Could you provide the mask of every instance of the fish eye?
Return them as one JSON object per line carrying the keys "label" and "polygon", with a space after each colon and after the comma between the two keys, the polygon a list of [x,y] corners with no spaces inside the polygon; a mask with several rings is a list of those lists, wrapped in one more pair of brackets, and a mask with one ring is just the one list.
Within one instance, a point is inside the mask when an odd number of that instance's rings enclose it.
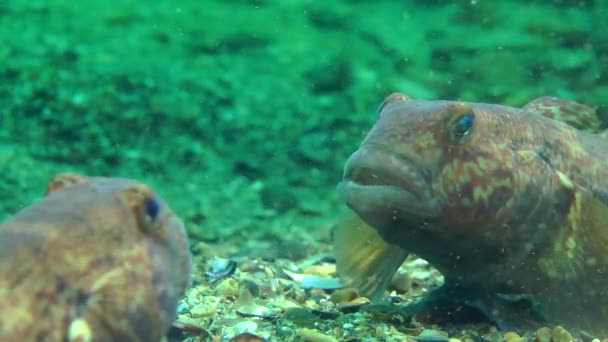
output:
{"label": "fish eye", "polygon": [[146,213],[153,221],[157,217],[160,211],[160,204],[158,200],[153,197],[150,197],[145,200],[145,207]]}
{"label": "fish eye", "polygon": [[466,112],[457,117],[454,122],[453,131],[453,135],[456,140],[462,140],[469,136],[474,124],[475,115],[471,112]]}

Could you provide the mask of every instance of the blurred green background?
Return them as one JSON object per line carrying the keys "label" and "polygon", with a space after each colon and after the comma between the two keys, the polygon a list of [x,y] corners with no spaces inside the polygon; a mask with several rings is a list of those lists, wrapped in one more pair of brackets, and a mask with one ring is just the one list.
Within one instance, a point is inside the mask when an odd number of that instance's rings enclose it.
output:
{"label": "blurred green background", "polygon": [[[419,98],[463,100],[520,106],[537,96],[552,95],[574,99],[592,106],[604,106],[608,98],[608,5],[606,1],[415,1],[317,1],[307,0],[141,1],[59,0],[36,1],[0,1],[0,163],[0,211],[4,218],[42,195],[48,179],[57,172],[70,170],[88,174],[137,178],[151,183],[186,221],[193,240],[213,243],[234,242],[240,253],[294,257],[304,256],[328,239],[328,228],[344,208],[334,190],[341,177],[343,163],[375,120],[377,106],[388,93],[398,90]],[[260,249],[260,240],[275,248]]]}

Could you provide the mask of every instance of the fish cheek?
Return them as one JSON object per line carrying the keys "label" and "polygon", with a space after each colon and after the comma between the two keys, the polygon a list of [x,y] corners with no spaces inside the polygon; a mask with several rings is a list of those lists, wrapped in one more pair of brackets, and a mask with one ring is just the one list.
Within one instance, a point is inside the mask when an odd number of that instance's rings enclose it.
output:
{"label": "fish cheek", "polygon": [[470,181],[462,182],[453,182],[446,187],[447,191],[445,192],[446,204],[442,213],[442,219],[448,227],[456,232],[459,231],[464,232],[490,230],[502,224],[506,218],[513,204],[513,190],[511,177],[507,174],[494,169],[493,172],[489,172],[489,177],[473,175],[464,176]]}

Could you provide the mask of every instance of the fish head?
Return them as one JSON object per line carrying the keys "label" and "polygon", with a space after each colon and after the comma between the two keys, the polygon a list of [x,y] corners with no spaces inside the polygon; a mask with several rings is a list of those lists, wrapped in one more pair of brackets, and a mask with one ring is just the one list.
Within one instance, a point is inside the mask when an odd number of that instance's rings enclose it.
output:
{"label": "fish head", "polygon": [[[135,180],[122,178],[90,177],[74,173],[63,173],[54,177],[47,187],[47,196],[45,200],[22,211],[16,217],[35,219],[43,217],[52,225],[74,227],[74,234],[82,234],[76,222],[87,229],[86,234],[96,238],[97,244],[78,257],[82,260],[103,256],[105,249],[112,249],[113,260],[118,260],[114,266],[117,272],[122,272],[127,262],[119,258],[135,258],[142,263],[135,269],[148,268],[152,275],[150,284],[142,284],[142,289],[150,285],[152,294],[156,296],[158,305],[155,309],[168,326],[172,320],[178,300],[190,284],[192,264],[187,235],[182,221],[163,198],[151,186]],[[129,290],[129,286],[117,280],[104,287],[105,294]],[[96,268],[90,268],[91,276],[96,276]]]}
{"label": "fish head", "polygon": [[[606,231],[606,198],[604,175],[600,174],[608,145],[605,139],[587,134],[555,119],[577,111],[575,103],[552,111],[545,104],[555,103],[552,98],[535,101],[521,109],[489,104],[448,101],[419,101],[402,94],[392,94],[380,107],[378,119],[357,150],[347,161],[339,190],[346,202],[360,216],[349,223],[336,225],[333,235],[337,271],[345,285],[358,288],[364,295],[376,300],[384,295],[392,277],[410,252],[429,262],[442,273],[450,298],[462,300],[479,309],[500,325],[514,318],[513,324],[528,324],[527,318],[538,319],[600,335],[606,334],[607,296],[604,290],[608,268],[608,235]],[[518,306],[511,313],[503,300],[528,300],[533,310],[529,312]]]}
{"label": "fish head", "polygon": [[391,94],[380,107],[378,119],[361,144],[359,149],[351,155],[345,166],[343,179],[338,188],[348,205],[365,221],[377,230],[386,241],[415,250],[421,241],[429,241],[438,238],[449,240],[471,232],[488,231],[508,220],[519,193],[515,193],[526,179],[527,165],[518,165],[516,160],[519,155],[514,149],[513,141],[531,143],[524,138],[528,132],[523,132],[515,108],[501,106],[450,101],[424,101],[414,100],[403,94]]}

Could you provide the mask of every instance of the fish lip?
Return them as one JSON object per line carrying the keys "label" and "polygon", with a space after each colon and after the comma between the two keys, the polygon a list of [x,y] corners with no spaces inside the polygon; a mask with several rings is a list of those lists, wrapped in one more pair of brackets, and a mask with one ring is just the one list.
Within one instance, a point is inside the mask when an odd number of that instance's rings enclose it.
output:
{"label": "fish lip", "polygon": [[439,216],[441,208],[438,199],[432,196],[430,183],[424,173],[418,169],[410,159],[396,155],[381,147],[373,146],[365,146],[351,155],[346,164],[342,182],[340,182],[337,189],[349,207],[355,211],[362,218],[377,229],[381,227],[389,227],[394,220],[399,219],[409,221],[414,220],[435,218]]}
{"label": "fish lip", "polygon": [[352,184],[359,186],[395,186],[414,195],[421,200],[430,197],[430,186],[426,176],[417,168],[412,160],[406,157],[390,152],[379,146],[371,145],[373,146],[364,146],[350,156],[346,163],[343,175],[343,182],[352,182]]}

